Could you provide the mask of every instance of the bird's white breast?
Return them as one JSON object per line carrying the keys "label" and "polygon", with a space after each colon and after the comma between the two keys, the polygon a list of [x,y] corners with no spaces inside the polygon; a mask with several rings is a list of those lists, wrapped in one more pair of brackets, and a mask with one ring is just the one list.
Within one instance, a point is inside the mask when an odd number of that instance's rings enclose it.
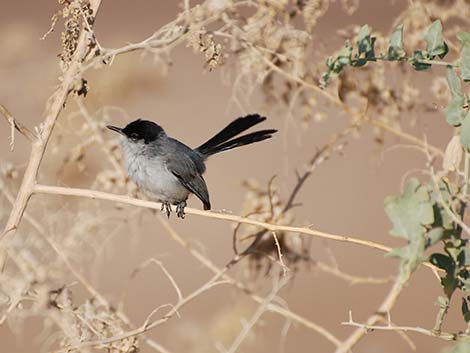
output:
{"label": "bird's white breast", "polygon": [[167,168],[164,156],[152,155],[148,155],[148,150],[143,142],[132,142],[123,137],[121,141],[125,167],[128,174],[131,178],[148,197],[161,201],[167,201],[171,203],[178,203],[187,199],[189,192],[171,172]]}

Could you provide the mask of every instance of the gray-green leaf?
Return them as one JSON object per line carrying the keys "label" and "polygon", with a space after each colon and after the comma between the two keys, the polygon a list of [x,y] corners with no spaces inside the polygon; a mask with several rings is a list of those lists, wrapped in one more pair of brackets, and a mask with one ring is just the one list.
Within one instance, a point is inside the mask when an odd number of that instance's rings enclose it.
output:
{"label": "gray-green leaf", "polygon": [[400,24],[394,31],[390,37],[389,44],[388,55],[388,59],[391,60],[398,60],[402,58],[406,55],[405,51],[403,47],[403,24]]}
{"label": "gray-green leaf", "polygon": [[466,115],[466,113],[463,108],[466,99],[462,96],[456,96],[451,100],[449,104],[444,110],[448,124],[453,126],[457,126],[461,125]]}
{"label": "gray-green leaf", "polygon": [[468,149],[470,149],[470,112],[465,118],[462,123],[461,128],[461,132],[460,139],[462,146]]}
{"label": "gray-green leaf", "polygon": [[461,43],[460,64],[461,76],[464,81],[470,81],[470,33],[462,32],[457,33],[457,37]]}
{"label": "gray-green leaf", "polygon": [[390,234],[405,238],[411,241],[417,237],[423,237],[425,230],[425,225],[433,224],[434,218],[433,209],[429,193],[425,187],[421,185],[416,178],[411,178],[406,184],[402,195],[398,196],[388,196],[385,200],[385,210],[389,218],[393,224],[393,228]]}
{"label": "gray-green leaf", "polygon": [[446,68],[446,76],[447,82],[451,92],[452,97],[462,97],[463,95],[461,87],[461,83],[460,80],[455,72],[454,68],[452,66],[448,65]]}
{"label": "gray-green leaf", "polygon": [[446,55],[448,51],[448,47],[443,38],[442,29],[442,25],[440,20],[435,20],[428,29],[425,35],[425,40],[427,44],[427,50],[430,56],[435,57],[433,56],[438,56],[442,59]]}
{"label": "gray-green leaf", "polygon": [[422,51],[416,50],[415,49],[412,56],[409,60],[414,69],[418,71],[422,71],[427,69],[431,67],[431,64],[421,62],[424,60],[427,60],[427,53],[423,53]]}
{"label": "gray-green leaf", "polygon": [[448,353],[469,353],[470,351],[470,341],[466,340],[461,340],[460,342],[456,343],[456,345],[449,351],[445,351]]}
{"label": "gray-green leaf", "polygon": [[370,30],[368,25],[365,25],[360,28],[357,38],[358,53],[358,57],[351,62],[352,66],[359,67],[364,65],[371,60],[375,60],[375,56],[374,47],[376,38],[371,36]]}

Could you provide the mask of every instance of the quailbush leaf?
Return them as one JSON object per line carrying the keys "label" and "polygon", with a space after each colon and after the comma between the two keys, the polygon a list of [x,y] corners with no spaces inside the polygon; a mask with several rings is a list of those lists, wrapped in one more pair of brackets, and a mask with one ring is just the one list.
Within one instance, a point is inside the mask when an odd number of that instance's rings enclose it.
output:
{"label": "quailbush leaf", "polygon": [[470,149],[470,112],[464,119],[461,126],[460,137],[460,141],[463,147]]}
{"label": "quailbush leaf", "polygon": [[458,286],[458,282],[457,280],[452,273],[447,273],[445,277],[441,278],[441,284],[443,287],[444,292],[448,298],[450,298],[457,287]]}
{"label": "quailbush leaf", "polygon": [[463,154],[463,149],[458,135],[454,135],[449,142],[446,147],[443,160],[443,170],[446,172],[454,171],[458,170],[459,166],[460,166]]}
{"label": "quailbush leaf", "polygon": [[448,256],[440,253],[435,253],[430,256],[430,262],[434,265],[440,268],[449,272],[455,267],[453,260]]}
{"label": "quailbush leaf", "polygon": [[466,323],[468,323],[470,320],[470,314],[467,302],[464,297],[463,299],[462,297],[462,304],[461,308],[462,314]]}
{"label": "quailbush leaf", "polygon": [[423,236],[425,230],[424,225],[432,224],[434,221],[433,209],[429,194],[426,188],[420,184],[416,178],[411,178],[406,184],[402,196],[390,196],[385,199],[385,210],[389,218],[393,224],[393,228],[390,234],[405,238],[411,241],[416,237]]}
{"label": "quailbush leaf", "polygon": [[441,227],[438,227],[434,228],[427,233],[427,237],[428,241],[427,246],[428,247],[433,245],[442,239],[444,239],[443,238],[445,234],[444,229]]}
{"label": "quailbush leaf", "polygon": [[399,249],[392,250],[387,256],[402,258],[402,269],[409,272],[414,271],[419,264],[426,259],[424,252],[426,244],[426,238],[424,237],[425,229],[424,225],[432,224],[434,220],[433,206],[430,195],[426,187],[422,186],[416,178],[411,178],[406,184],[402,195],[398,196],[388,196],[385,200],[385,210],[393,225],[391,232],[392,235],[401,237],[408,240],[408,245]]}
{"label": "quailbush leaf", "polygon": [[441,200],[451,207],[453,211],[453,201],[454,195],[458,194],[458,189],[455,184],[451,183],[447,178],[442,178],[438,183],[438,191],[435,190],[433,186],[429,185],[428,190],[430,194],[433,205],[434,215],[434,222],[432,225],[433,228],[440,227],[444,228],[445,232],[444,236],[448,236],[453,229],[453,222],[451,217],[445,209],[440,205],[439,200]]}
{"label": "quailbush leaf", "polygon": [[442,296],[438,296],[438,297],[436,301],[437,305],[442,308],[445,307],[447,307],[449,305],[449,301],[447,297]]}
{"label": "quailbush leaf", "polygon": [[374,40],[371,36],[371,34],[370,29],[368,25],[365,25],[360,28],[357,38],[357,43],[359,56],[372,57],[374,56],[374,45],[375,37]]}
{"label": "quailbush leaf", "polygon": [[451,353],[466,353],[470,352],[470,341],[466,340],[461,340],[448,352]]}
{"label": "quailbush leaf", "polygon": [[404,268],[410,272],[415,270],[421,262],[427,261],[427,257],[424,254],[426,242],[424,237],[418,237],[411,243],[406,246],[399,248],[395,248],[385,254],[385,257],[398,258],[402,260],[402,268]]}
{"label": "quailbush leaf", "polygon": [[421,60],[423,60],[427,59],[426,53],[423,53],[423,52],[419,50],[415,50],[412,56],[409,60],[414,69],[418,71],[422,71],[427,69],[431,67],[431,65],[426,63],[422,63]]}
{"label": "quailbush leaf", "polygon": [[460,64],[461,77],[465,81],[470,81],[470,33],[464,32],[457,33],[457,37],[461,43]]}
{"label": "quailbush leaf", "polygon": [[403,28],[404,28],[403,24],[400,24],[394,31],[390,37],[389,44],[388,55],[388,59],[391,60],[399,60],[404,57],[405,57],[406,54],[403,45]]}
{"label": "quailbush leaf", "polygon": [[448,106],[444,108],[444,112],[446,116],[447,123],[453,126],[460,126],[465,118],[466,114],[463,108],[466,100],[464,96],[455,96],[450,102]]}
{"label": "quailbush leaf", "polygon": [[453,98],[458,97],[462,97],[463,95],[460,80],[455,72],[454,68],[452,66],[448,65],[446,68],[446,79]]}
{"label": "quailbush leaf", "polygon": [[425,40],[427,44],[427,51],[431,57],[438,56],[442,59],[446,55],[448,51],[448,47],[443,38],[442,29],[442,25],[440,20],[435,20],[428,29],[425,35]]}

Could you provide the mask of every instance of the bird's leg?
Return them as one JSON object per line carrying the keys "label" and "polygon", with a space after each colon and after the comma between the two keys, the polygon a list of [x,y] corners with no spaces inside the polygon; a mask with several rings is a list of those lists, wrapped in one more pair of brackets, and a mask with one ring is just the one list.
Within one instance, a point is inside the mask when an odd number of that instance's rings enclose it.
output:
{"label": "bird's leg", "polygon": [[162,204],[161,208],[161,212],[167,213],[166,214],[168,218],[169,218],[172,211],[170,203],[167,201],[163,201]]}
{"label": "bird's leg", "polygon": [[176,208],[177,216],[183,219],[185,218],[185,214],[184,209],[185,208],[187,204],[185,200],[182,201],[176,205]]}

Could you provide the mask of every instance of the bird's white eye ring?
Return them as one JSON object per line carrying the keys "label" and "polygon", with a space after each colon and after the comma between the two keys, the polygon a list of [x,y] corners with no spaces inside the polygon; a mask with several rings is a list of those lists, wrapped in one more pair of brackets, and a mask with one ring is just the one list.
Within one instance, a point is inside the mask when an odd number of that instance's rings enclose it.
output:
{"label": "bird's white eye ring", "polygon": [[131,133],[130,138],[132,139],[136,139],[136,141],[139,137],[140,136],[136,133]]}

